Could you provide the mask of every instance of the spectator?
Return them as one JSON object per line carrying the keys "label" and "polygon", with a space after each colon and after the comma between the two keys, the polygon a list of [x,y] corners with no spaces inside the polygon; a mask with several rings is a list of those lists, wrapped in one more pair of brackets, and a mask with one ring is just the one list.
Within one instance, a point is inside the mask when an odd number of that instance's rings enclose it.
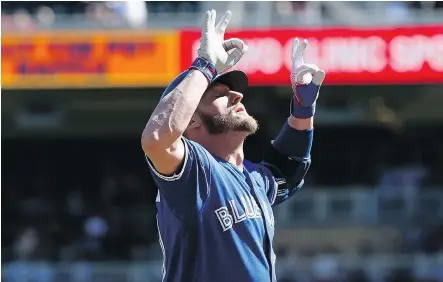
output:
{"label": "spectator", "polygon": [[20,261],[24,261],[29,260],[33,258],[39,245],[39,239],[38,232],[34,228],[28,227],[22,233],[18,235],[14,244],[14,250],[15,258]]}
{"label": "spectator", "polygon": [[40,27],[47,28],[48,28],[54,23],[55,19],[55,15],[53,9],[47,6],[42,6],[38,8],[36,15],[38,22]]}
{"label": "spectator", "polygon": [[15,28],[21,31],[31,31],[35,29],[35,24],[30,13],[26,10],[24,9],[20,9],[13,13],[12,20]]}
{"label": "spectator", "polygon": [[120,16],[125,19],[131,28],[137,28],[145,26],[147,22],[147,9],[145,1],[141,1],[135,0],[137,1],[109,1],[105,4],[116,14]]}
{"label": "spectator", "polygon": [[337,250],[333,247],[327,246],[315,257],[312,265],[313,269],[313,278],[315,282],[335,282],[339,281],[340,277],[339,254]]}

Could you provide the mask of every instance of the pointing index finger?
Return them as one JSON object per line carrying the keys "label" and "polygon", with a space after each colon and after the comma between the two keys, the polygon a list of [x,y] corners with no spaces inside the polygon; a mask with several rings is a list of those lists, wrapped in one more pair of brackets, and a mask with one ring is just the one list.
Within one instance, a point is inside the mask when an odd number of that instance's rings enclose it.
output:
{"label": "pointing index finger", "polygon": [[215,29],[216,21],[216,11],[217,10],[213,9],[211,11],[211,23],[212,27],[214,27]]}
{"label": "pointing index finger", "polygon": [[297,47],[295,52],[294,59],[299,61],[304,59],[303,58],[303,57],[305,49],[307,48],[308,42],[305,38]]}
{"label": "pointing index finger", "polygon": [[293,40],[292,49],[292,59],[294,60],[296,57],[297,51],[299,44],[299,40],[300,39],[296,38]]}
{"label": "pointing index finger", "polygon": [[207,11],[205,17],[205,21],[204,23],[202,32],[204,33],[208,32],[211,28],[211,12],[209,11]]}

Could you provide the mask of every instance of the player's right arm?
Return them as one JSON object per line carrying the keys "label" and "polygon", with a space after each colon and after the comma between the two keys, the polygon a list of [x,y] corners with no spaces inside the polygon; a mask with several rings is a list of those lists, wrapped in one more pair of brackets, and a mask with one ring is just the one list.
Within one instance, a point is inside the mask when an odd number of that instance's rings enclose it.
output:
{"label": "player's right arm", "polygon": [[179,76],[167,89],[177,84],[172,90],[163,97],[152,114],[143,132],[141,140],[143,150],[155,182],[159,191],[160,201],[165,201],[173,212],[178,216],[193,214],[201,208],[208,195],[210,164],[206,150],[198,144],[182,137],[202,97],[214,75],[228,69],[237,63],[243,54],[245,46],[241,40],[235,39],[228,40],[230,44],[225,44],[224,33],[232,14],[228,11],[222,18],[219,23],[215,25],[216,12],[212,10],[206,14],[206,20],[202,30],[201,45],[198,51],[198,56],[187,72],[183,73],[186,77]]}
{"label": "player's right arm", "polygon": [[207,88],[209,83],[208,79],[200,70],[192,69],[179,85],[163,98],[156,107],[147,124],[143,132],[141,141],[143,150],[146,155],[151,161],[157,172],[163,175],[168,176],[173,175],[179,168],[183,162],[185,154],[185,149],[184,144],[181,140],[182,135],[189,123],[203,94]]}
{"label": "player's right arm", "polygon": [[244,43],[238,39],[233,39],[229,40],[230,44],[225,44],[224,38],[224,34],[231,18],[231,12],[227,11],[216,26],[216,14],[215,10],[207,11],[205,22],[202,29],[201,43],[198,53],[199,58],[191,65],[189,74],[169,93],[163,97],[151,116],[142,135],[142,147],[146,155],[155,167],[158,172],[164,175],[170,175],[175,173],[183,162],[185,155],[185,148],[181,138],[189,123],[198,105],[201,98],[213,77],[218,73],[220,73],[230,68],[237,63],[246,49]]}

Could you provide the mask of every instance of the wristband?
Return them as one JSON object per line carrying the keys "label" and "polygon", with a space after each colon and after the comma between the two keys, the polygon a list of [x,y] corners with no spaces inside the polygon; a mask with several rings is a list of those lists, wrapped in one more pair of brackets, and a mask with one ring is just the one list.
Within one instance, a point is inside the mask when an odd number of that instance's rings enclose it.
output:
{"label": "wristband", "polygon": [[217,74],[214,64],[203,58],[199,57],[194,60],[194,61],[189,68],[189,70],[194,69],[198,70],[201,72],[206,76],[209,81],[210,84],[211,82]]}
{"label": "wristband", "polygon": [[315,115],[315,110],[316,102],[314,102],[314,104],[310,106],[305,107],[298,105],[297,100],[293,98],[292,98],[290,106],[290,112],[292,116],[303,119],[310,118]]}

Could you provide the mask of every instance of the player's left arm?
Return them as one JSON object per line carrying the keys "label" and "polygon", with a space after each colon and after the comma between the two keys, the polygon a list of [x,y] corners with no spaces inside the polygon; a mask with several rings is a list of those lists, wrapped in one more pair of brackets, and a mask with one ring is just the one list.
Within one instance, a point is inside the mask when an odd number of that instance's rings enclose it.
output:
{"label": "player's left arm", "polygon": [[292,60],[293,64],[291,74],[291,83],[294,94],[291,101],[290,116],[275,139],[269,146],[265,153],[262,161],[262,165],[266,166],[273,176],[274,180],[274,187],[269,187],[268,197],[272,205],[277,205],[288,199],[294,194],[302,188],[305,176],[311,164],[311,150],[314,130],[313,126],[316,103],[321,85],[325,77],[325,72],[317,67],[316,65],[304,63],[303,55],[308,43],[306,39],[301,44],[297,38],[293,41],[292,52]]}

